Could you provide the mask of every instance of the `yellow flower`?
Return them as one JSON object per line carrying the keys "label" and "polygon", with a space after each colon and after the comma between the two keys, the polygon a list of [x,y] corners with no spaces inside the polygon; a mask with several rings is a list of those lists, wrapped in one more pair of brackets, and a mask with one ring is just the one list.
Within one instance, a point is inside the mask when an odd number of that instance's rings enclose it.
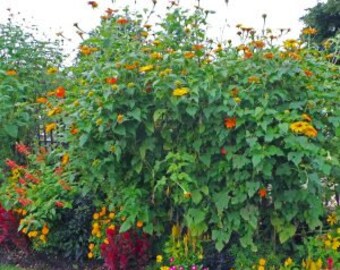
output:
{"label": "yellow flower", "polygon": [[7,76],[14,76],[18,73],[14,70],[7,70],[6,73]]}
{"label": "yellow flower", "polygon": [[190,51],[184,53],[184,58],[189,59],[193,58],[195,55],[195,53]]}
{"label": "yellow flower", "polygon": [[258,270],[265,270],[265,267],[260,265],[259,267],[258,265]]}
{"label": "yellow flower", "polygon": [[301,118],[306,121],[311,122],[312,121],[312,117],[305,113],[301,115]]}
{"label": "yellow flower", "polygon": [[333,250],[337,250],[339,248],[340,244],[339,240],[337,239],[339,238],[335,238],[334,240],[333,238],[332,248]]}
{"label": "yellow flower", "polygon": [[180,96],[187,95],[189,93],[189,89],[185,87],[181,87],[183,88],[177,88],[173,90],[172,95],[175,96]]}
{"label": "yellow flower", "polygon": [[109,243],[109,242],[108,238],[105,238],[103,242],[104,244],[108,245]]}
{"label": "yellow flower", "polygon": [[264,258],[260,258],[259,260],[259,264],[260,266],[264,266],[266,264],[266,260]]}
{"label": "yellow flower", "polygon": [[160,270],[169,270],[170,268],[171,267],[165,266],[161,266]]}
{"label": "yellow flower", "polygon": [[111,219],[114,219],[115,217],[115,213],[113,212],[112,211],[109,215],[110,220]]}
{"label": "yellow flower", "polygon": [[308,125],[309,127],[309,123],[302,121],[297,121],[299,122],[295,122],[290,125],[290,129],[295,133],[303,133],[305,130]]}
{"label": "yellow flower", "polygon": [[92,259],[94,255],[93,254],[92,252],[89,252],[87,256],[88,256],[89,259]]}
{"label": "yellow flower", "polygon": [[69,160],[70,158],[68,153],[65,153],[62,157],[61,164],[64,166],[68,164],[69,162]]}
{"label": "yellow flower", "polygon": [[284,265],[285,267],[290,266],[293,262],[293,260],[289,257],[285,260]]}
{"label": "yellow flower", "polygon": [[139,72],[146,72],[150,71],[155,67],[152,65],[145,65],[147,66],[143,66],[139,68]]}
{"label": "yellow flower", "polygon": [[299,45],[298,41],[294,39],[288,39],[284,41],[283,44],[284,48],[287,49],[297,49]]}
{"label": "yellow flower", "polygon": [[45,128],[46,133],[50,133],[52,131],[56,129],[57,125],[56,123],[50,123],[46,125]]}
{"label": "yellow flower", "polygon": [[88,250],[93,250],[95,246],[94,243],[90,243],[88,247],[90,249]]}
{"label": "yellow flower", "polygon": [[47,112],[47,116],[51,117],[52,116],[53,116],[62,112],[62,109],[58,107],[56,107]]}
{"label": "yellow flower", "polygon": [[50,67],[49,69],[48,67],[47,73],[50,74],[54,74],[58,72],[58,68],[56,67]]}
{"label": "yellow flower", "polygon": [[39,239],[44,243],[46,243],[47,240],[45,235],[40,235]]}
{"label": "yellow flower", "polygon": [[304,28],[302,31],[303,34],[308,35],[314,35],[318,32],[317,31],[316,29],[311,27],[306,27],[308,28]]}
{"label": "yellow flower", "polygon": [[156,257],[156,261],[157,263],[161,263],[163,260],[163,256],[161,255],[157,255]]}
{"label": "yellow flower", "polygon": [[103,119],[101,118],[100,118],[96,120],[96,125],[99,126],[103,123]]}
{"label": "yellow flower", "polygon": [[334,212],[332,213],[329,215],[328,214],[327,220],[328,224],[332,226],[337,223],[337,218],[335,213]]}
{"label": "yellow flower", "polygon": [[93,215],[93,219],[96,220],[100,219],[99,218],[99,214],[98,213],[94,213]]}
{"label": "yellow flower", "polygon": [[178,238],[180,235],[181,230],[179,225],[173,225],[172,228],[172,232],[171,234],[173,238]]}
{"label": "yellow flower", "polygon": [[124,119],[124,115],[120,114],[119,113],[117,117],[117,121],[120,125],[122,123]]}
{"label": "yellow flower", "polygon": [[159,60],[163,58],[162,54],[158,52],[154,52],[150,54],[150,58],[153,59],[155,59]]}

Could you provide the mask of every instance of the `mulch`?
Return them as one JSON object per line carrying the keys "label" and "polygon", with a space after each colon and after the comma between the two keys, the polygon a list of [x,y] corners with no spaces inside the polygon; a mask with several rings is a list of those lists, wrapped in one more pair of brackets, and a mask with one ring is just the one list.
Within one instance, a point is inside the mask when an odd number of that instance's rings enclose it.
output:
{"label": "mulch", "polygon": [[26,270],[90,270],[102,270],[106,269],[101,262],[95,261],[86,261],[82,263],[71,261],[61,257],[48,255],[40,253],[33,251],[24,251],[10,248],[0,247],[0,265],[11,265],[22,268]]}

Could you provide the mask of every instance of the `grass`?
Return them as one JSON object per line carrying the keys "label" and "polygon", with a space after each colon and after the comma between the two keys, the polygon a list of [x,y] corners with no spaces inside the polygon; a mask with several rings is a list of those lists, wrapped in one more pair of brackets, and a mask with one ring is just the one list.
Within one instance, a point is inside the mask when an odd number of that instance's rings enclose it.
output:
{"label": "grass", "polygon": [[22,270],[22,268],[20,268],[13,266],[4,265],[0,265],[0,270]]}

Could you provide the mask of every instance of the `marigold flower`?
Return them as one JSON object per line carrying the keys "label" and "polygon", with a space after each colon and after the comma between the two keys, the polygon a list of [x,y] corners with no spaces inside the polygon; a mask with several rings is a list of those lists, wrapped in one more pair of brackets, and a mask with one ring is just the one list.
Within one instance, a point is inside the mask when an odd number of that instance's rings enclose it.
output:
{"label": "marigold flower", "polygon": [[305,113],[301,115],[301,118],[306,121],[311,122],[312,121],[312,117]]}
{"label": "marigold flower", "polygon": [[136,69],[138,66],[135,62],[134,64],[127,64],[123,67],[125,67],[125,69],[130,70]]}
{"label": "marigold flower", "polygon": [[261,49],[265,47],[265,42],[262,40],[255,40],[257,41],[253,41],[252,44],[255,48]]}
{"label": "marigold flower", "polygon": [[224,126],[228,129],[232,129],[236,127],[237,122],[236,117],[232,117],[230,118],[225,118],[224,121]]}
{"label": "marigold flower", "polygon": [[95,246],[94,243],[90,243],[88,246],[89,250],[93,250]]}
{"label": "marigold flower", "polygon": [[87,3],[93,7],[91,8],[97,8],[98,7],[98,3],[95,1],[90,1]]}
{"label": "marigold flower", "polygon": [[181,87],[183,88],[177,88],[173,90],[172,95],[175,96],[180,96],[187,95],[189,93],[189,89],[185,87]]}
{"label": "marigold flower", "polygon": [[116,213],[113,212],[109,213],[109,217],[110,219],[114,219],[115,218],[115,214]]}
{"label": "marigold flower", "polygon": [[94,213],[93,215],[93,219],[96,220],[98,220],[100,216],[99,217],[99,213]]}
{"label": "marigold flower", "polygon": [[314,35],[318,32],[317,31],[316,29],[311,27],[306,27],[308,28],[304,28],[302,31],[303,34],[306,35]]}
{"label": "marigold flower", "polygon": [[30,238],[34,238],[38,236],[38,231],[31,231],[28,233],[28,237]]}
{"label": "marigold flower", "polygon": [[48,99],[44,97],[40,97],[36,99],[36,102],[39,103],[43,104],[48,102]]}
{"label": "marigold flower", "polygon": [[126,18],[122,17],[120,18],[116,21],[119,25],[120,24],[123,25],[128,23],[128,20]]}
{"label": "marigold flower", "polygon": [[261,265],[259,265],[257,269],[258,270],[265,270],[265,267]]}
{"label": "marigold flower", "polygon": [[328,224],[332,226],[337,223],[337,218],[335,213],[334,212],[332,213],[331,214],[327,216],[327,220]]}
{"label": "marigold flower", "polygon": [[7,76],[13,76],[17,75],[17,74],[16,70],[10,69],[12,70],[7,70],[6,73]]}
{"label": "marigold flower", "polygon": [[112,85],[117,83],[118,81],[118,79],[114,77],[109,77],[105,79],[105,82],[108,84]]}
{"label": "marigold flower", "polygon": [[42,233],[43,235],[47,235],[49,233],[49,229],[47,225],[45,224],[42,229]]}
{"label": "marigold flower", "polygon": [[64,87],[60,86],[56,88],[55,92],[55,96],[59,98],[65,98],[65,95],[66,91]]}
{"label": "marigold flower", "polygon": [[244,57],[245,59],[249,59],[253,57],[253,53],[249,50],[245,50],[247,51],[244,51]]}
{"label": "marigold flower", "polygon": [[192,46],[192,49],[195,51],[199,51],[203,49],[204,47],[204,45],[200,44],[196,44]]}
{"label": "marigold flower", "polygon": [[161,263],[163,260],[163,256],[161,255],[157,255],[156,257],[156,261],[157,263]]}
{"label": "marigold flower", "polygon": [[311,77],[313,74],[314,73],[309,70],[304,70],[304,74],[308,77]]}
{"label": "marigold flower", "polygon": [[287,267],[291,265],[292,265],[293,261],[289,256],[284,262],[284,266]]}
{"label": "marigold flower", "polygon": [[51,67],[47,69],[47,73],[51,75],[52,74],[54,74],[58,72],[58,68],[56,67]]}
{"label": "marigold flower", "polygon": [[52,116],[53,116],[62,112],[62,109],[60,107],[56,107],[52,109],[47,112],[47,116],[51,117]]}
{"label": "marigold flower", "polygon": [[96,48],[91,47],[84,45],[82,45],[79,47],[81,54],[85,55],[89,55],[99,50]]}
{"label": "marigold flower", "polygon": [[109,239],[107,238],[106,237],[103,241],[104,244],[108,245],[109,243]]}
{"label": "marigold flower", "polygon": [[70,158],[68,153],[66,153],[62,156],[61,163],[63,166],[64,166],[68,164],[69,162],[69,160]]}
{"label": "marigold flower", "polygon": [[309,137],[313,138],[317,136],[317,131],[313,126],[309,125],[307,126],[306,127],[303,133],[308,137]]}
{"label": "marigold flower", "polygon": [[263,258],[260,258],[259,261],[259,265],[264,266],[265,266],[266,262],[267,261]]}
{"label": "marigold flower", "polygon": [[189,59],[193,58],[195,55],[195,53],[190,51],[184,53],[184,58]]}
{"label": "marigold flower", "polygon": [[299,122],[295,122],[290,125],[290,129],[295,133],[303,133],[306,128],[309,124],[309,123],[302,121],[297,121]]}
{"label": "marigold flower", "polygon": [[251,83],[260,83],[260,78],[256,76],[251,76],[248,78],[248,82]]}
{"label": "marigold flower", "polygon": [[45,128],[46,133],[50,133],[52,131],[56,129],[57,125],[56,123],[50,123],[46,125]]}
{"label": "marigold flower", "polygon": [[293,39],[288,39],[284,41],[283,44],[284,48],[288,50],[297,49],[299,46],[299,42],[297,40]]}
{"label": "marigold flower", "polygon": [[33,200],[31,200],[27,198],[19,198],[18,201],[23,207],[25,207],[33,202],[31,201]]}
{"label": "marigold flower", "polygon": [[163,57],[161,53],[159,52],[154,52],[150,54],[150,58],[153,59],[161,60]]}
{"label": "marigold flower", "polygon": [[124,115],[120,114],[118,114],[117,119],[118,124],[121,124],[122,123],[124,119]]}
{"label": "marigold flower", "polygon": [[[267,196],[267,192],[266,188],[261,188],[258,190],[258,194],[261,198],[265,198]],[[260,265],[261,263],[261,260],[264,260],[264,264],[262,264],[263,266],[265,264],[265,260],[264,259],[260,259],[260,263],[259,261]]]}
{"label": "marigold flower", "polygon": [[150,71],[155,67],[152,65],[146,65],[148,66],[143,66],[139,68],[139,72],[146,72]]}
{"label": "marigold flower", "polygon": [[137,229],[138,228],[142,228],[144,224],[142,221],[138,220],[136,224]]}
{"label": "marigold flower", "polygon": [[70,132],[72,135],[76,135],[79,131],[76,127],[72,126],[74,127],[71,127]]}
{"label": "marigold flower", "polygon": [[91,259],[95,256],[94,255],[92,252],[89,252],[87,255],[88,258]]}
{"label": "marigold flower", "polygon": [[273,59],[274,58],[274,54],[271,52],[266,52],[268,53],[264,53],[263,55],[265,59]]}

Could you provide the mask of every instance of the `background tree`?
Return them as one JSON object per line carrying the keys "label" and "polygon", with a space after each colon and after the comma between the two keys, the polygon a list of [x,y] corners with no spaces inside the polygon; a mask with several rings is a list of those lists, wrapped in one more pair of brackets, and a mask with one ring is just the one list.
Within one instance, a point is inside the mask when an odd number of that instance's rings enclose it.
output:
{"label": "background tree", "polygon": [[315,42],[320,43],[328,38],[334,37],[339,30],[340,24],[340,0],[329,0],[325,3],[318,3],[315,7],[308,9],[308,13],[300,19],[306,24],[306,25],[317,29],[318,31],[315,37]]}

